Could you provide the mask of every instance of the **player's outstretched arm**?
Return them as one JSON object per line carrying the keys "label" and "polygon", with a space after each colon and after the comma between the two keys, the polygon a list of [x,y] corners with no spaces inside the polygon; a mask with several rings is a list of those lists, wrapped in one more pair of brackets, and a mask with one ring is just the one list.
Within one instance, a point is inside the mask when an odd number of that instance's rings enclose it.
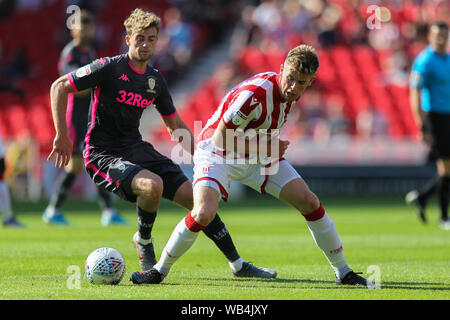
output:
{"label": "player's outstretched arm", "polygon": [[74,92],[67,75],[64,75],[53,82],[50,92],[51,106],[52,116],[56,133],[53,143],[53,148],[47,159],[49,162],[54,155],[56,155],[55,167],[61,168],[67,165],[71,157],[73,146],[69,136],[66,119],[66,114],[68,94]]}

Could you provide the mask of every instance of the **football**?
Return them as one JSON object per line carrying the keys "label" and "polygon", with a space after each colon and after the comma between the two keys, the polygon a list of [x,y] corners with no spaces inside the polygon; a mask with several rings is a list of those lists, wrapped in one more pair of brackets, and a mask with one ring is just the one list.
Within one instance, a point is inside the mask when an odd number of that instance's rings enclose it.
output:
{"label": "football", "polygon": [[105,247],[103,248],[99,248],[90,253],[85,262],[85,271],[87,279],[94,284],[103,284],[116,285],[120,283],[125,273],[126,268],[125,261],[121,254],[116,249]]}

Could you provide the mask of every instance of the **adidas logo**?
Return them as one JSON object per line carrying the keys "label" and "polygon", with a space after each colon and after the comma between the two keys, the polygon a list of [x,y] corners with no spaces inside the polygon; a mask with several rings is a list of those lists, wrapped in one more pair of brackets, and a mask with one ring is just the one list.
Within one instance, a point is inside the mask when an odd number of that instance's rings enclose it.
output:
{"label": "adidas logo", "polygon": [[125,74],[123,74],[117,79],[125,81],[130,82],[130,81],[127,75]]}

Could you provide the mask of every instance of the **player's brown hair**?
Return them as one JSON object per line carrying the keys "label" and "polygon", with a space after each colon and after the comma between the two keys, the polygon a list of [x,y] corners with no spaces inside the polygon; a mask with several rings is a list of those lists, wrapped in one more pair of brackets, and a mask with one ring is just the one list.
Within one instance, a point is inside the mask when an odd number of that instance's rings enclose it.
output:
{"label": "player's brown hair", "polygon": [[158,34],[161,24],[161,19],[155,14],[151,12],[145,11],[137,7],[124,22],[124,25],[128,36],[130,36],[134,33],[151,27],[156,27]]}
{"label": "player's brown hair", "polygon": [[302,44],[290,50],[286,58],[285,63],[291,66],[301,73],[306,74],[315,74],[319,66],[319,61],[318,56],[314,48],[306,44]]}

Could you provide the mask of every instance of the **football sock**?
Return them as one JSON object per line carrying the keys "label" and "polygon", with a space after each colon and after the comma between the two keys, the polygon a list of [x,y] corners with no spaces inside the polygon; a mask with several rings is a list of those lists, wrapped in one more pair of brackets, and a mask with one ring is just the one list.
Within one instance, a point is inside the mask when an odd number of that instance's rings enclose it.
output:
{"label": "football sock", "polygon": [[428,199],[437,189],[440,183],[441,179],[440,175],[435,175],[437,176],[432,177],[423,187],[418,190],[419,191],[419,195],[418,197],[421,204],[425,205]]}
{"label": "football sock", "polygon": [[333,221],[329,217],[321,205],[316,211],[315,211],[307,215],[304,215],[307,225],[316,244],[324,253],[338,278],[341,279],[351,270],[347,264],[345,257],[344,257],[342,244],[339,237]]}
{"label": "football sock", "polygon": [[60,207],[66,198],[69,191],[73,185],[76,179],[77,175],[72,173],[64,172],[57,186],[57,187],[50,200],[49,206],[53,207],[54,208],[60,208]]}
{"label": "football sock", "polygon": [[206,228],[198,223],[192,218],[190,211],[187,216],[180,221],[175,228],[161,254],[161,256],[158,262],[154,267],[157,270],[162,274],[167,275],[169,271],[172,266],[193,244],[197,238],[200,231]]}
{"label": "football sock", "polygon": [[0,180],[0,211],[3,215],[3,219],[6,219],[12,217],[13,215],[11,207],[11,200],[8,186],[5,182]]}
{"label": "football sock", "polygon": [[450,176],[443,176],[442,178],[441,176],[441,181],[438,189],[439,197],[439,203],[441,211],[441,219],[443,220],[447,220],[448,218],[448,207],[449,201],[450,181]]}
{"label": "football sock", "polygon": [[110,192],[109,192],[103,188],[97,186],[98,196],[99,194],[98,202],[101,209],[103,212],[103,210],[112,208],[112,203],[111,196]]}
{"label": "football sock", "polygon": [[138,207],[137,208],[138,221],[137,228],[138,226],[139,243],[145,245],[151,242],[151,233],[153,226],[155,220],[157,215],[157,212],[148,212]]}
{"label": "football sock", "polygon": [[237,272],[241,270],[244,262],[245,262],[245,260],[241,258],[236,259],[238,260],[233,261],[229,261],[229,265],[232,271],[233,272]]}
{"label": "football sock", "polygon": [[240,257],[235,247],[231,237],[226,227],[217,213],[215,217],[203,231],[207,237],[211,239],[222,252],[228,260],[231,263],[238,260]]}

